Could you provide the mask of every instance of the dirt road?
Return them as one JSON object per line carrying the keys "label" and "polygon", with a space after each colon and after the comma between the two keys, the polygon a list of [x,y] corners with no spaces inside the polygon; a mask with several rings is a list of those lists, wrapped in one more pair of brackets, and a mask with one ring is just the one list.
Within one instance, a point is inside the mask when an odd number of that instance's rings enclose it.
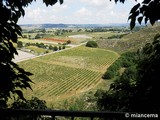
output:
{"label": "dirt road", "polygon": [[36,57],[37,56],[30,53],[25,52],[18,50],[17,49],[18,55],[15,55],[15,59],[12,60],[15,62],[19,62],[29,59]]}

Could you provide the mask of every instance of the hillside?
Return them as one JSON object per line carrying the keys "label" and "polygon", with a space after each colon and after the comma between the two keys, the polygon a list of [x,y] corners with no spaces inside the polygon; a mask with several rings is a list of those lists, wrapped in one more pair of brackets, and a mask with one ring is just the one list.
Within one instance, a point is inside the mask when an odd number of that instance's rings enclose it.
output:
{"label": "hillside", "polygon": [[117,59],[119,55],[116,53],[112,51],[96,48],[95,49],[86,47],[85,46],[81,46],[79,47],[63,51],[58,53],[52,54],[21,62],[18,64],[22,67],[27,71],[29,71],[34,74],[31,78],[35,84],[32,84],[33,91],[29,91],[31,90],[25,92],[25,96],[26,96],[30,97],[35,96],[46,101],[48,103],[46,104],[51,104],[57,101],[61,100],[70,96],[76,95],[83,92],[88,90],[94,87],[99,83],[101,82],[101,79],[102,75],[108,66],[109,66]]}
{"label": "hillside", "polygon": [[148,43],[152,42],[153,39],[155,35],[159,33],[160,35],[160,23],[157,23],[153,26],[149,25],[144,28],[143,28],[136,32],[132,32],[127,35],[126,35],[120,39],[108,39],[98,40],[98,44],[100,48],[111,49],[116,51],[120,53],[127,51],[135,51],[139,48],[143,47],[146,43]]}
{"label": "hillside", "polygon": [[130,26],[127,24],[120,23],[122,24],[118,23],[120,24],[23,24],[19,25],[23,28],[21,29],[32,29],[30,28],[35,29],[35,28],[38,29],[43,29],[46,28],[44,29],[49,28],[96,28],[111,27],[118,27],[125,26]]}

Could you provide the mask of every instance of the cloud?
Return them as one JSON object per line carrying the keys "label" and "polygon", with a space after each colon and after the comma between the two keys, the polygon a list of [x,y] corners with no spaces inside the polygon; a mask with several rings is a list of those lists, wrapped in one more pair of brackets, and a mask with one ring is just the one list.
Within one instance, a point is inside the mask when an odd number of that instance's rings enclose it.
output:
{"label": "cloud", "polygon": [[114,3],[113,5],[114,2],[107,0],[79,0],[82,2],[87,4],[88,5],[94,7],[92,6],[97,7],[105,8],[104,7],[110,8],[113,7]]}
{"label": "cloud", "polygon": [[59,5],[57,4],[49,8],[45,8],[47,9],[51,9],[50,12],[55,13],[60,13],[68,9],[68,5],[64,4],[65,5]]}
{"label": "cloud", "polygon": [[74,13],[78,18],[78,16],[85,17],[90,17],[88,16],[92,15],[91,10],[90,12],[87,8],[83,7],[82,8]]}
{"label": "cloud", "polygon": [[24,10],[26,10],[26,14],[25,17],[20,19],[19,22],[21,24],[32,23],[36,24],[45,23],[70,23],[79,24],[83,23],[90,24],[88,23],[95,24],[93,23],[101,24],[113,23],[119,22],[119,23],[127,21],[128,11],[126,11],[132,7],[128,7],[128,3],[122,7],[122,5],[120,4],[116,4],[113,2],[108,1],[110,0],[75,0],[64,0],[64,4],[61,5],[59,4],[58,3],[53,6],[46,7],[43,3],[38,1],[27,8]]}
{"label": "cloud", "polygon": [[145,0],[137,0],[137,2],[141,3]]}

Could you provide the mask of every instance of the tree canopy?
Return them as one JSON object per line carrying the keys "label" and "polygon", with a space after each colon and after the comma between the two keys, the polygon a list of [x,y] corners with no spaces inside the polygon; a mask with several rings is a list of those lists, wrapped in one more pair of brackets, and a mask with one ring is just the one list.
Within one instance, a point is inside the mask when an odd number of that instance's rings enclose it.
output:
{"label": "tree canopy", "polygon": [[[97,102],[98,108],[101,110],[114,111],[120,111],[141,112],[159,112],[160,110],[160,100],[157,93],[160,89],[158,84],[160,76],[159,77],[160,65],[160,35],[158,34],[157,34],[154,39],[152,43],[150,43],[146,44],[143,48],[138,50],[136,55],[135,56],[133,63],[131,66],[125,68],[125,71],[118,77],[115,80],[110,86],[110,89],[105,91],[99,91],[94,95],[98,98]],[[145,0],[141,3],[139,3],[132,8],[128,19],[130,20],[130,25],[131,29],[133,29],[136,23],[137,20],[139,24],[141,24],[143,19],[146,25],[148,21],[153,25],[153,24],[160,19],[160,14],[157,12],[160,11],[160,0]],[[125,3],[125,0],[115,0],[116,3],[119,2]]]}
{"label": "tree canopy", "polygon": [[[130,26],[132,30],[135,26],[136,21],[138,21],[139,24],[141,24],[144,19],[145,24],[149,21],[152,25],[157,21],[160,19],[160,13],[159,15],[160,7],[160,0],[143,0],[143,2],[142,3],[138,3],[130,10],[130,14],[128,18],[129,21],[130,19]],[[125,3],[126,0],[113,0],[117,3],[118,2]],[[138,0],[134,0],[136,1]]]}
{"label": "tree canopy", "polygon": [[[25,15],[25,11],[24,8],[26,7],[34,1],[37,1],[35,0],[1,0],[0,3],[0,29],[0,108],[4,108],[7,107],[7,101],[11,98],[16,95],[23,100],[24,100],[22,89],[27,89],[27,88],[31,89],[30,83],[32,82],[29,77],[31,75],[33,75],[29,72],[26,72],[25,70],[21,68],[15,63],[11,60],[13,59],[15,54],[18,54],[16,49],[13,45],[13,43],[17,43],[17,40],[18,36],[22,36],[22,31],[20,27],[17,23],[20,17],[24,16]],[[59,1],[57,0],[43,0],[43,2],[47,5],[45,6],[52,5],[53,5]],[[64,3],[63,2],[63,0],[59,0],[60,4]]]}
{"label": "tree canopy", "polygon": [[159,83],[158,85],[159,81],[160,75],[159,77],[160,65],[160,38],[160,34],[156,35],[152,43],[149,43],[145,45],[143,49],[139,50],[135,56],[137,60],[129,67],[126,68],[122,75],[115,80],[111,85],[109,90],[107,91],[101,92],[99,96],[98,94],[98,99],[97,103],[100,110],[116,111],[120,111],[141,112],[159,112],[160,110],[160,99],[157,92],[160,90]]}

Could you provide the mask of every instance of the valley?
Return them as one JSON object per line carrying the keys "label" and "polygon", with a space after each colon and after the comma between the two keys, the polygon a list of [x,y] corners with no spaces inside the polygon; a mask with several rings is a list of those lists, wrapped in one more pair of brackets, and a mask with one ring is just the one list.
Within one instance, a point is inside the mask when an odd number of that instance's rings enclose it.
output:
{"label": "valley", "polygon": [[[52,107],[56,109],[65,109],[64,105],[67,99],[67,103],[74,104],[75,99],[82,99],[77,96],[82,96],[92,92],[92,95],[98,89],[104,89],[112,83],[112,80],[107,81],[102,79],[103,74],[107,69],[114,61],[118,59],[121,54],[126,51],[134,51],[138,48],[144,45],[145,34],[142,33],[148,29],[153,29],[150,33],[150,38],[147,39],[150,41],[159,29],[159,27],[151,28],[153,27],[141,28],[140,30],[136,31],[129,32],[129,27],[127,31],[125,27],[115,28],[74,28],[66,29],[62,28],[58,29],[45,29],[45,32],[42,32],[41,29],[37,29],[29,30],[31,29],[26,29],[24,34],[25,38],[21,38],[18,40],[22,42],[22,47],[17,49],[22,50],[26,50],[26,52],[31,53],[37,57],[19,62],[17,63],[27,71],[28,71],[34,74],[31,77],[32,81],[31,86],[33,90],[25,90],[24,93],[25,97],[29,99],[34,96],[46,101],[48,107]],[[97,48],[86,47],[86,43],[89,41],[94,41],[98,44]],[[134,40],[133,36],[137,36],[141,35],[141,37],[135,37],[140,40]],[[35,36],[39,35],[38,39],[30,36]]]}

